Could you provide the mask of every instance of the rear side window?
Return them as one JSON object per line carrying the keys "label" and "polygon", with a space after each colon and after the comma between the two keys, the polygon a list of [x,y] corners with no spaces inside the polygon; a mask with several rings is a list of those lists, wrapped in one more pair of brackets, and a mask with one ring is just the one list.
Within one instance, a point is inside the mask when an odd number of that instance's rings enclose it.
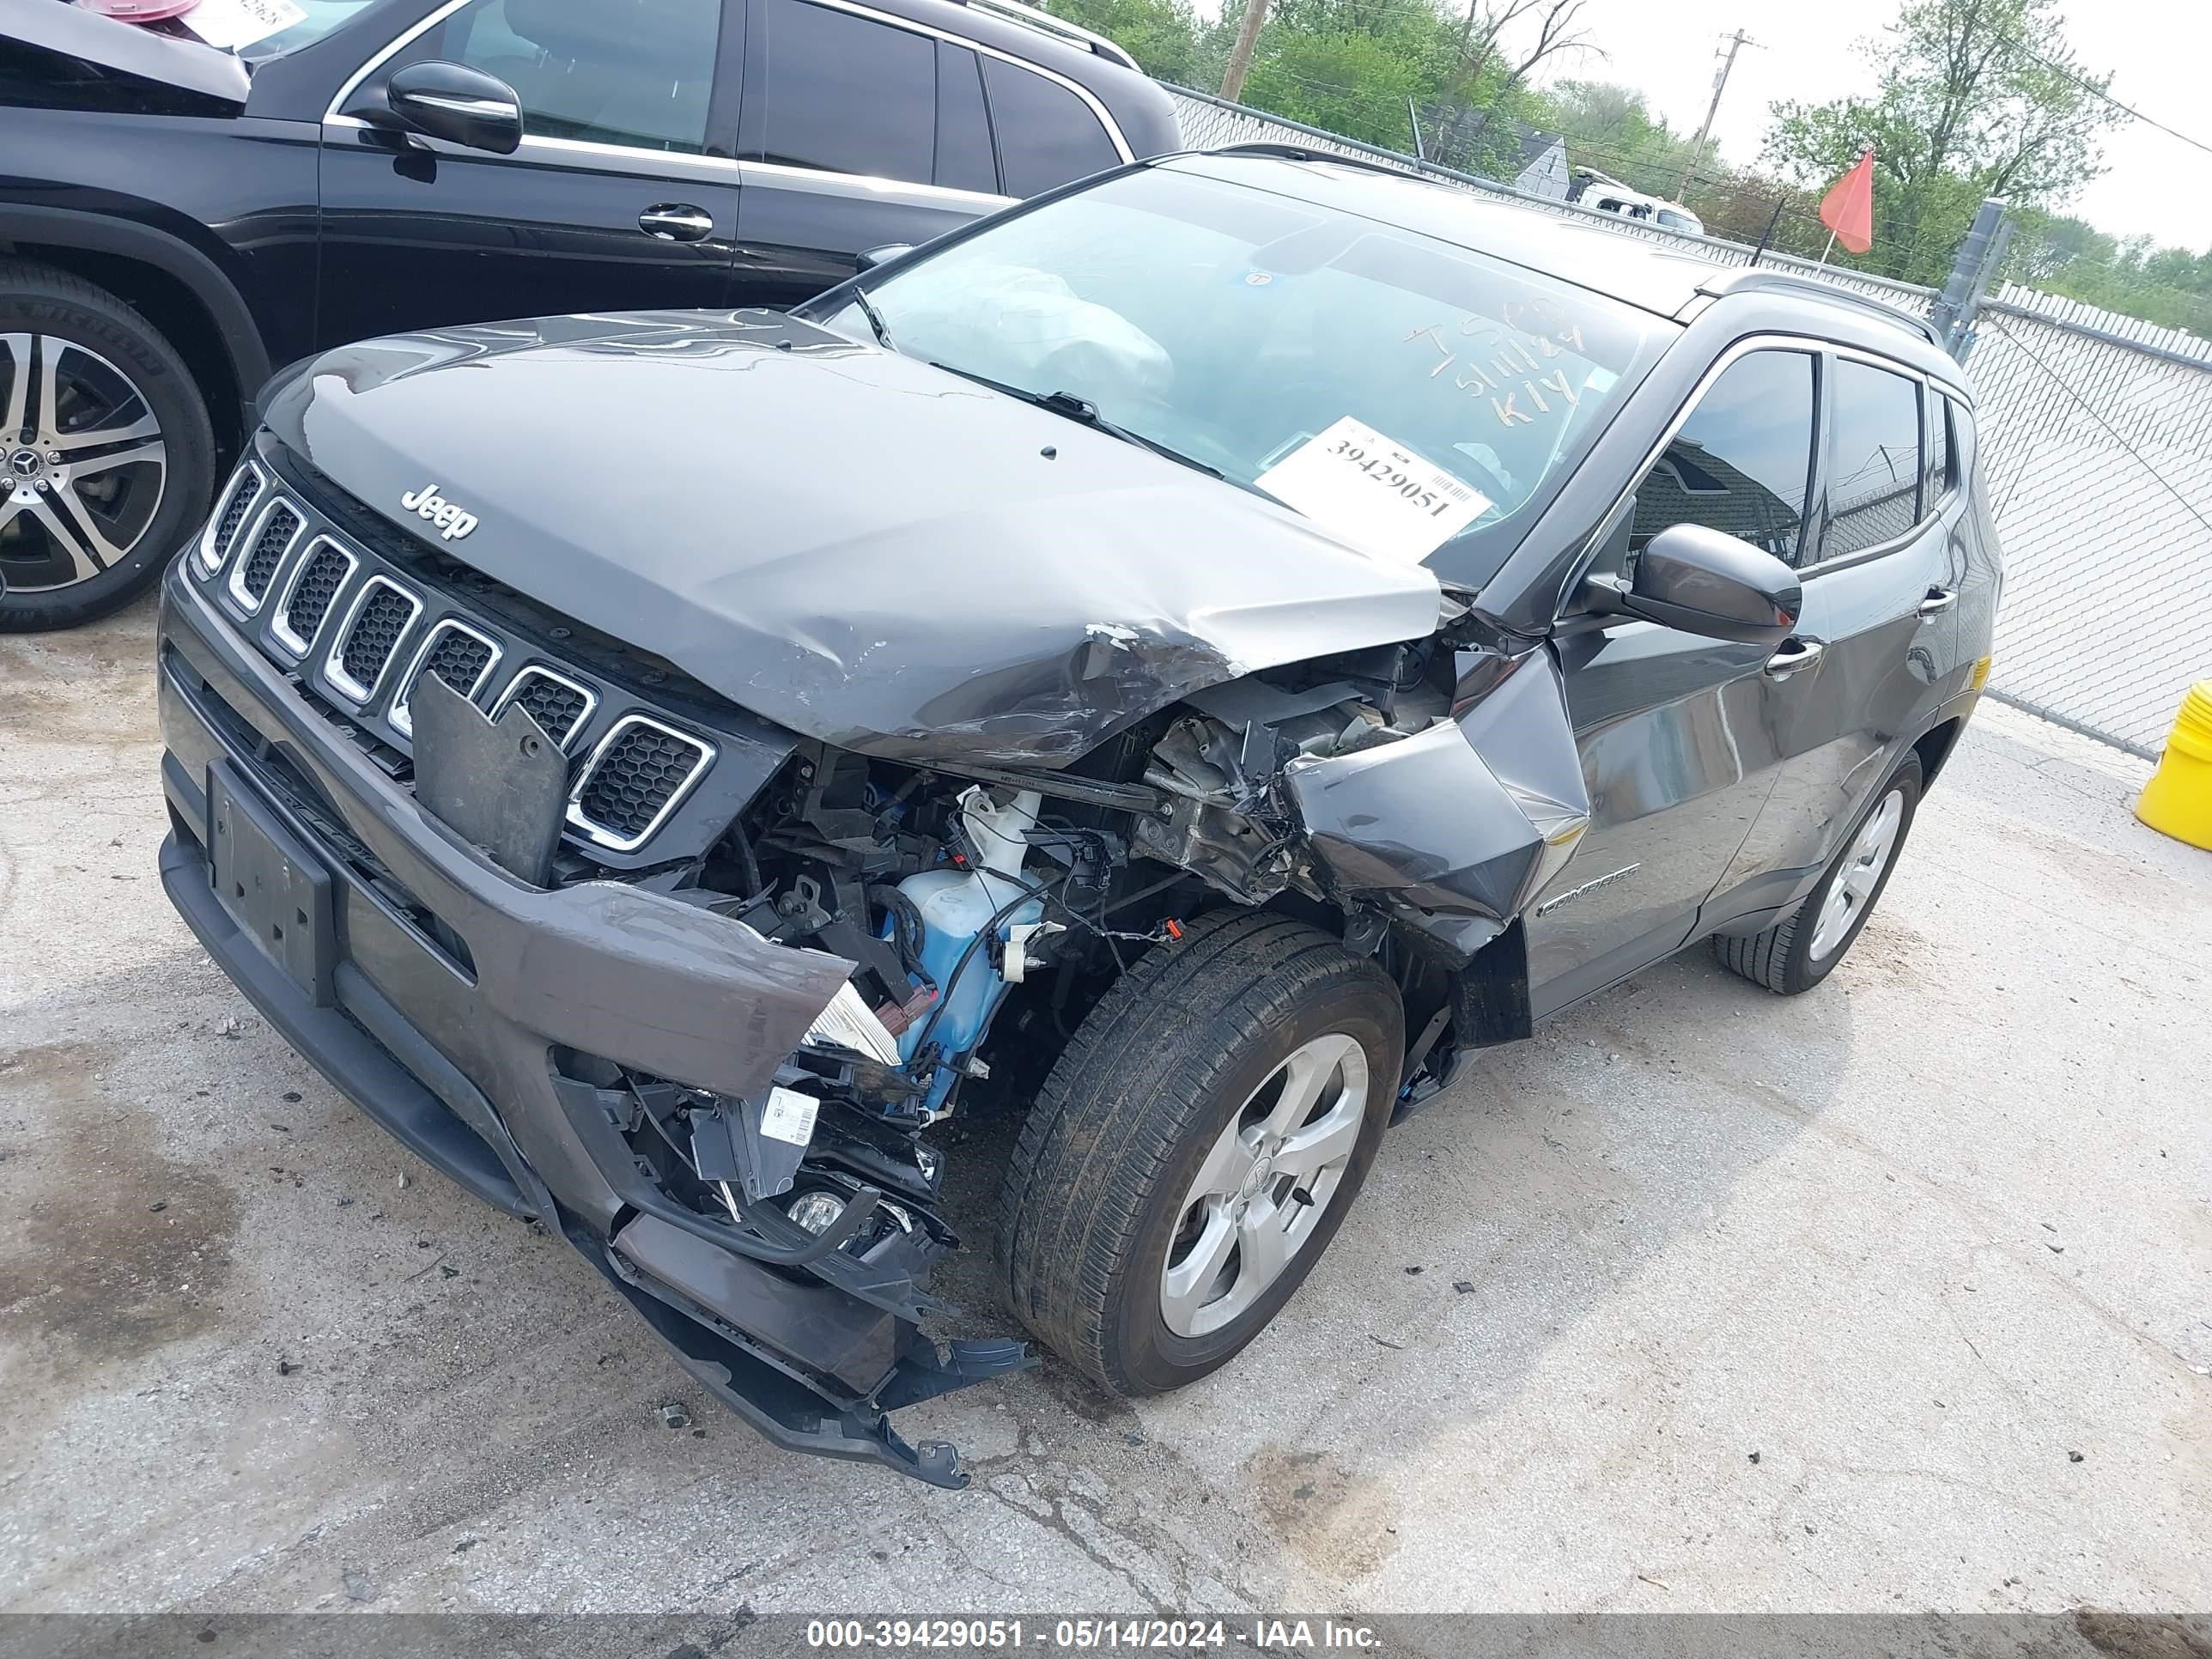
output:
{"label": "rear side window", "polygon": [[769,162],[926,184],[934,182],[938,100],[936,42],[927,37],[799,0],[767,0],[762,83],[764,106],[761,159]]}
{"label": "rear side window", "polygon": [[1006,193],[1024,198],[1118,164],[1121,157],[1091,107],[1072,91],[1030,70],[1000,59],[986,58],[981,64]]}
{"label": "rear side window", "polygon": [[1632,554],[1665,528],[1686,522],[1723,532],[1789,562],[1796,562],[1812,457],[1814,410],[1814,359],[1809,353],[1778,349],[1751,352],[1729,366],[1711,384],[1638,487],[1629,545]]}
{"label": "rear side window", "polygon": [[1836,360],[1826,489],[1828,520],[1820,552],[1822,560],[1847,556],[1905,534],[1917,521],[1920,471],[1920,385],[1913,380],[1855,360]]}
{"label": "rear side window", "polygon": [[1932,509],[1947,495],[1955,481],[1954,447],[1951,428],[1951,405],[1949,400],[1930,388],[1927,392],[1925,407],[1926,426],[1923,447],[1924,470],[1922,499],[1925,507]]}
{"label": "rear side window", "polygon": [[477,68],[510,84],[519,95],[527,135],[695,154],[703,149],[722,8],[693,0],[634,0],[618,8],[599,0],[475,0],[420,40],[409,57],[440,57]]}

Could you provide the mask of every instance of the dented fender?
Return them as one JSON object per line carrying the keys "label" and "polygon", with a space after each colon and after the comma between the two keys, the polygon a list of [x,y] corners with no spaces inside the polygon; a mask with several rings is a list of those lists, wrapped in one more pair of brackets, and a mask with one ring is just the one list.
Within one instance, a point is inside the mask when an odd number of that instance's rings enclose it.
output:
{"label": "dented fender", "polygon": [[1462,961],[1504,930],[1564,864],[1589,823],[1590,808],[1559,666],[1547,647],[1514,659],[1482,658],[1480,672],[1462,679],[1484,688],[1453,717],[1401,739],[1338,756],[1292,762],[1285,770],[1285,783],[1315,855],[1345,894],[1367,894]]}

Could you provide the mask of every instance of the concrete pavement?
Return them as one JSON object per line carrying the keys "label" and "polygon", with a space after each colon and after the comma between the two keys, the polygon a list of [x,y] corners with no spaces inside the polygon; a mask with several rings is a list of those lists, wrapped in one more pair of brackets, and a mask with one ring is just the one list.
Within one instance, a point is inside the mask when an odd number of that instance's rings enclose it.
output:
{"label": "concrete pavement", "polygon": [[[162,901],[149,607],[85,631],[0,641],[0,1608],[252,1610],[1175,1609],[1972,1611],[2212,1607],[2212,857],[2156,836],[2124,810],[2142,769],[2027,718],[1988,707],[1926,804],[1881,913],[1826,988],[1784,1001],[1720,973],[1700,949],[1568,1014],[1393,1133],[1338,1243],[1273,1330],[1206,1384],[1137,1406],[1097,1397],[1056,1366],[908,1413],[903,1428],[958,1443],[978,1479],[959,1496],[770,1449],[712,1405],[567,1246],[475,1204],[357,1115],[253,1016]],[[988,1129],[954,1157],[988,1159]]]}

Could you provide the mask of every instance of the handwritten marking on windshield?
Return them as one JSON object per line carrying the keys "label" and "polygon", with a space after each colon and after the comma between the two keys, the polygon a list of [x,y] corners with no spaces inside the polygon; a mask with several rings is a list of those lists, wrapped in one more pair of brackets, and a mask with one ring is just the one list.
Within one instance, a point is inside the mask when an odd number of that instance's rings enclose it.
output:
{"label": "handwritten marking on windshield", "polygon": [[[1405,337],[1402,344],[1426,339],[1439,352],[1439,360],[1426,376],[1432,380],[1460,364],[1452,380],[1455,388],[1475,397],[1489,394],[1494,416],[1505,428],[1534,423],[1535,416],[1520,404],[1522,392],[1537,413],[1553,414],[1553,404],[1544,394],[1547,388],[1558,395],[1571,410],[1580,400],[1562,362],[1551,375],[1543,374],[1544,363],[1562,356],[1562,344],[1549,333],[1532,333],[1522,338],[1505,339],[1497,324],[1471,315],[1460,319],[1454,331],[1461,337],[1482,337],[1479,343],[1491,351],[1487,369],[1471,356],[1464,361],[1444,337],[1446,322],[1416,329]],[[1578,349],[1581,345],[1579,325],[1565,325],[1563,333]],[[1508,388],[1518,380],[1518,392]]]}

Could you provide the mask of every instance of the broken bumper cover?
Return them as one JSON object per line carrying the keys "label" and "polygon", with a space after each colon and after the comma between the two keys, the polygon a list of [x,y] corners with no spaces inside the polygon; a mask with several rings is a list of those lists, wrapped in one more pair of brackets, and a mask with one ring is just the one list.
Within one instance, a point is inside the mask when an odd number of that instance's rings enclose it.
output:
{"label": "broken bumper cover", "polygon": [[[922,1288],[934,1248],[919,1230],[862,1257],[830,1248],[771,1211],[749,1235],[678,1205],[638,1165],[599,1087],[581,1075],[622,1066],[740,1097],[761,1092],[846,981],[850,966],[836,957],[771,944],[696,907],[617,883],[590,883],[550,891],[518,882],[460,843],[173,571],[163,585],[159,652],[163,782],[173,827],[160,854],[165,890],[203,944],[264,1018],[348,1097],[420,1156],[495,1206],[557,1229],[607,1277],[700,1382],[773,1442],[795,1450],[880,1463],[940,1486],[965,1485],[953,1447],[939,1442],[909,1447],[889,1425],[887,1412],[1029,1362],[1018,1342],[956,1343],[944,1358],[917,1322],[937,1306]],[[264,947],[214,884],[270,862],[294,866],[281,920],[299,921],[288,943]]]}

